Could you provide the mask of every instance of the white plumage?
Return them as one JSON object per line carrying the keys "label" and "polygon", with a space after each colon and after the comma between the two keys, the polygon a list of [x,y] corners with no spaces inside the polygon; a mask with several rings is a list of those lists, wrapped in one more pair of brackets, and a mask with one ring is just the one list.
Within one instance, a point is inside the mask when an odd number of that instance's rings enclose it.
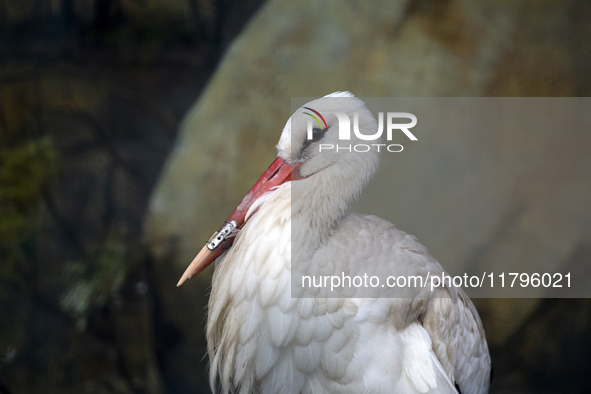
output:
{"label": "white plumage", "polygon": [[[490,359],[482,326],[476,310],[461,289],[438,288],[432,293],[429,287],[414,289],[404,298],[381,298],[381,288],[370,298],[352,298],[360,295],[357,289],[350,290],[349,298],[291,298],[291,269],[317,275],[330,275],[345,270],[351,275],[377,273],[392,275],[431,275],[444,272],[439,264],[416,239],[380,218],[346,212],[378,167],[379,153],[319,152],[314,143],[305,145],[307,118],[297,110],[285,127],[278,145],[278,157],[298,170],[299,179],[283,183],[250,202],[244,224],[233,244],[219,260],[214,274],[207,325],[208,350],[211,364],[210,381],[213,389],[223,393],[452,393],[483,394],[489,391]],[[344,91],[313,101],[306,105],[324,114],[329,127],[321,143],[337,143],[336,118],[330,115],[331,111],[359,113],[359,126],[372,134],[377,128],[375,120],[362,101]],[[194,262],[181,281],[195,272]],[[342,101],[334,98],[347,97],[345,108]]]}

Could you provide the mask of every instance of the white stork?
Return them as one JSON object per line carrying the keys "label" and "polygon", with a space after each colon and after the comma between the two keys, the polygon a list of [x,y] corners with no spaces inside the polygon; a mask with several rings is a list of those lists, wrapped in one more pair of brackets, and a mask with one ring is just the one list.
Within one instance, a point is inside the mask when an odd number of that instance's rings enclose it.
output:
{"label": "white stork", "polygon": [[[327,260],[339,262],[351,272],[375,271],[375,267],[385,267],[395,274],[421,275],[444,272],[440,265],[416,239],[380,218],[348,212],[350,206],[376,171],[379,161],[377,149],[364,153],[331,150],[319,152],[319,143],[338,144],[337,118],[329,114],[336,110],[349,114],[352,120],[355,112],[366,134],[374,134],[379,126],[363,102],[348,92],[338,92],[310,102],[305,106],[326,114],[326,127],[315,128],[312,137],[308,136],[308,118],[303,109],[296,111],[287,123],[277,146],[277,158],[246,196],[225,224],[208,242],[184,273],[178,285],[197,274],[218,257],[209,304],[207,332],[211,388],[220,393],[443,393],[484,394],[488,392],[491,373],[491,362],[481,321],[472,303],[460,288],[419,289],[402,298],[319,298],[291,297],[291,268],[298,263],[324,273],[336,264],[326,264]],[[349,98],[336,106],[334,98]],[[363,142],[353,135],[350,143]]]}

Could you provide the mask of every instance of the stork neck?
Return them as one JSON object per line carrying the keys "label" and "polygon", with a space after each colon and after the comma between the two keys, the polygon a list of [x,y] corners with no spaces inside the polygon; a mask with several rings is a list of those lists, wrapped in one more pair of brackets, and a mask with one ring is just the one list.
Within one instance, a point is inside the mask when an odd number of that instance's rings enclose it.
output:
{"label": "stork neck", "polygon": [[291,191],[292,247],[296,247],[298,243],[316,245],[316,247],[325,241],[337,227],[350,208],[351,203],[355,201],[365,184],[359,177],[349,176],[345,171],[338,172],[330,167],[305,179],[292,182]]}

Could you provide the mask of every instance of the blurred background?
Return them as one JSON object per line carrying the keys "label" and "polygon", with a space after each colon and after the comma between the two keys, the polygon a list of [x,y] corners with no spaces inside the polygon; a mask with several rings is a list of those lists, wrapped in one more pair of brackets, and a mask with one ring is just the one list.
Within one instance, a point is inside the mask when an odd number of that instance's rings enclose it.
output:
{"label": "blurred background", "polygon": [[[591,90],[591,3],[587,0],[403,0],[361,2],[300,0],[0,0],[0,393],[208,393],[204,324],[211,269],[177,290],[175,285],[183,270],[275,156],[274,146],[290,113],[291,97],[315,97],[345,89],[361,96],[589,96]],[[428,169],[403,168],[391,178],[417,190],[401,209],[401,219],[387,218],[419,238],[445,266],[445,257],[486,266],[499,258],[534,258],[539,254],[551,255],[558,267],[591,264],[591,212],[585,199],[591,194],[590,133],[583,135],[542,134],[526,141],[516,133],[480,136],[477,129],[471,142]],[[490,393],[591,393],[591,302],[587,299],[475,299],[485,326],[496,373]],[[444,174],[456,174],[464,156],[488,155],[491,168],[506,162],[491,189],[502,188],[498,220],[478,220],[488,215],[486,203],[471,211],[471,223],[487,236],[477,242],[457,234],[428,230],[430,222],[443,229],[454,221],[446,213],[467,207],[460,188],[435,182]],[[441,205],[439,187],[446,189]]]}

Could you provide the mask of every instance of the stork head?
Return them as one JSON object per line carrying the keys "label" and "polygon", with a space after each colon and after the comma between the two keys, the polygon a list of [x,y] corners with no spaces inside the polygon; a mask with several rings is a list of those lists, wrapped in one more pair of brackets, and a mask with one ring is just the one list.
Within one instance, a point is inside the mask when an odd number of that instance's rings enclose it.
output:
{"label": "stork head", "polygon": [[[361,144],[365,145],[379,143],[379,141],[362,141],[352,129],[356,117],[359,130],[365,134],[374,134],[377,129],[377,123],[370,111],[365,107],[365,103],[348,92],[336,92],[324,97],[311,101],[295,111],[286,124],[277,146],[278,156],[291,165],[298,168],[298,176],[291,179],[306,178],[328,169],[331,174],[341,173],[351,168],[352,173],[347,175],[356,177],[361,176],[369,179],[375,171],[379,162],[379,151],[374,148],[366,152],[359,152],[352,148]],[[341,140],[342,132],[339,117],[344,118],[350,122],[347,140]]]}
{"label": "stork head", "polygon": [[348,92],[336,92],[308,103],[296,111],[287,122],[277,145],[277,158],[251,189],[225,223],[209,240],[184,273],[177,286],[196,275],[204,269],[232,245],[236,233],[244,224],[256,206],[257,199],[285,182],[294,181],[294,185],[302,184],[302,188],[292,187],[292,191],[297,189],[316,194],[324,189],[326,199],[315,199],[321,201],[331,200],[335,215],[342,214],[357,196],[375,172],[379,163],[379,152],[377,148],[361,152],[355,151],[354,146],[360,144],[368,146],[368,141],[361,140],[356,133],[349,131],[347,140],[341,140],[342,134],[339,129],[343,124],[342,119],[348,119],[352,129],[354,120],[361,132],[367,135],[375,134],[377,127],[376,120],[362,101]]}

